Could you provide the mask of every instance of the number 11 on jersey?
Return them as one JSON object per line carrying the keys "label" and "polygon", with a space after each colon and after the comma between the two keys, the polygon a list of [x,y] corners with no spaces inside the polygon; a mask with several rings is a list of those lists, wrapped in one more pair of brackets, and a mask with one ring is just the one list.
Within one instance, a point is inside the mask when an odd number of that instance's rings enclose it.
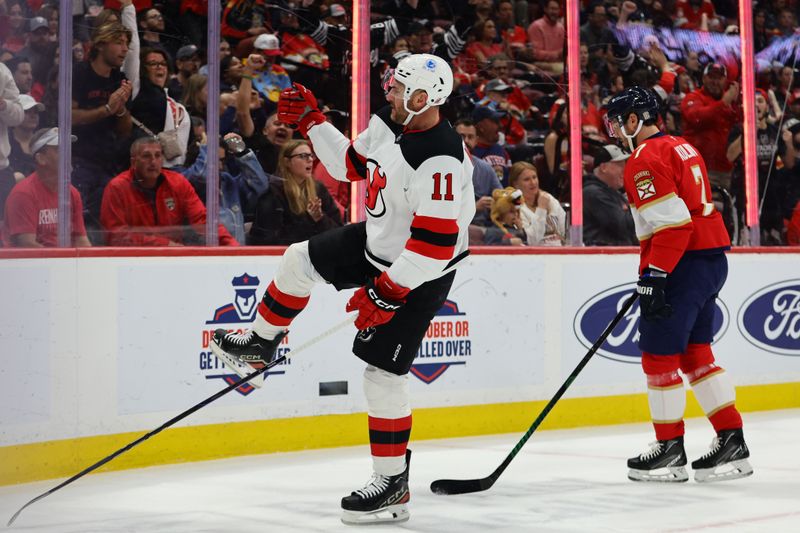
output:
{"label": "number 11 on jersey", "polygon": [[431,197],[432,200],[440,200],[451,201],[454,199],[452,185],[452,173],[449,173],[444,176],[444,180],[446,183],[446,191],[443,198],[441,192],[441,185],[442,177],[441,173],[437,172],[432,177],[434,184],[434,191]]}

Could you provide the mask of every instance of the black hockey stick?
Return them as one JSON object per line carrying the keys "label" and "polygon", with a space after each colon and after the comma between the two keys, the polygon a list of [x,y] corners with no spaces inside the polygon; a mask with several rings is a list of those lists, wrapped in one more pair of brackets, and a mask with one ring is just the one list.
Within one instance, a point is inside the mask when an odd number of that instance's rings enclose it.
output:
{"label": "black hockey stick", "polygon": [[160,426],[76,474],[53,488],[30,500],[15,513],[7,523],[7,527],[11,526],[24,509],[109,462],[139,444],[218,399],[233,390],[246,383],[286,360],[294,356],[353,322],[358,314],[353,314],[344,321],[299,346],[287,354],[280,357],[254,372],[246,376],[169,420]]}
{"label": "black hockey stick", "polygon": [[634,292],[628,299],[608,326],[551,399],[527,431],[504,460],[488,477],[477,479],[462,480],[448,479],[442,479],[433,481],[430,488],[435,494],[449,495],[470,493],[484,491],[490,489],[529,439],[599,348],[631,307],[639,295]]}

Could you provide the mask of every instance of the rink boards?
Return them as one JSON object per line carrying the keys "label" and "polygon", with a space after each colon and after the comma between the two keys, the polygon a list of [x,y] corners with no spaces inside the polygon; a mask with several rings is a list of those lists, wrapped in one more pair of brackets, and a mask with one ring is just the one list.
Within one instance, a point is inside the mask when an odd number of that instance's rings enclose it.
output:
{"label": "rink boards", "polygon": [[[247,329],[260,298],[278,266],[279,251],[244,249],[234,256],[222,256],[219,250],[184,255],[152,250],[149,257],[133,257],[134,251],[64,252],[50,258],[21,257],[0,259],[0,346],[3,356],[0,375],[0,485],[68,475],[94,462],[226,386],[233,377],[210,352],[207,341],[214,328]],[[429,330],[410,374],[414,418],[413,439],[524,431],[582,357],[631,292],[639,257],[632,253],[556,253],[552,249],[497,256],[495,249],[472,254],[459,270],[448,301]],[[277,451],[367,443],[361,376],[364,365],[349,352],[355,330],[349,326],[270,372],[261,390],[244,386],[111,463],[113,469]],[[800,253],[731,253],[729,278],[719,300],[714,351],[738,387],[737,404],[745,411],[800,407]],[[634,306],[542,426],[556,428],[644,421],[649,417],[635,340],[638,308]],[[285,353],[341,321],[350,291],[339,293],[327,286],[319,286],[280,349]],[[694,401],[690,400],[688,415],[702,414]]]}

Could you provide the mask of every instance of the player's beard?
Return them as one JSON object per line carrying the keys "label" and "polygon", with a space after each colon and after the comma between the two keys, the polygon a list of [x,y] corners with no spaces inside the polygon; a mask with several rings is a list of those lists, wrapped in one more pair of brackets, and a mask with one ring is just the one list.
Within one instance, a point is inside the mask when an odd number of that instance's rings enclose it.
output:
{"label": "player's beard", "polygon": [[398,124],[403,125],[405,121],[409,114],[406,110],[401,107],[392,106],[392,111],[391,109],[390,117],[392,121]]}

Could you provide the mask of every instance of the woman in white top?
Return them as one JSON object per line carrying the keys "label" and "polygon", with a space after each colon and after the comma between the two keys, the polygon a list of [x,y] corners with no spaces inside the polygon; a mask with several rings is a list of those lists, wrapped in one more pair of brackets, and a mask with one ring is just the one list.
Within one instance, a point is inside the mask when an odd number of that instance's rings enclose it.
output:
{"label": "woman in white top", "polygon": [[523,197],[522,207],[520,211],[523,227],[527,236],[527,242],[529,246],[561,246],[564,242],[566,223],[566,213],[556,198],[549,193],[540,189],[538,176],[535,166],[529,162],[519,161],[512,166],[509,175],[509,186],[522,191]]}

